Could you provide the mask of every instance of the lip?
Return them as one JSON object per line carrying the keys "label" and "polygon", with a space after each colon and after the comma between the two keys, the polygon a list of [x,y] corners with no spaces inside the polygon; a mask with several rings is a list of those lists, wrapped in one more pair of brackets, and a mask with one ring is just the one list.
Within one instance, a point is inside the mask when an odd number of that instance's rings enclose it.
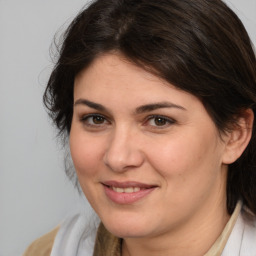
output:
{"label": "lip", "polygon": [[[157,186],[155,185],[151,185],[133,181],[122,182],[114,181],[107,181],[102,183],[106,195],[109,199],[115,203],[124,205],[127,204],[132,204],[138,201],[147,196],[157,188]],[[140,190],[135,192],[128,193],[122,192],[124,193],[117,192],[112,189],[112,187],[121,188],[125,189],[126,188],[133,187],[140,188]]]}

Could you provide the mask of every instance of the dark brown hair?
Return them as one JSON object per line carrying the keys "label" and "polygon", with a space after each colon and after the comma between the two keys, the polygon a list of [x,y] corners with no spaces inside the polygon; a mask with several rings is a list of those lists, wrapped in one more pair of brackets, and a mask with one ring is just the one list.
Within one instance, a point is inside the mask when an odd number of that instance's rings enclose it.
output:
{"label": "dark brown hair", "polygon": [[[73,111],[73,89],[74,79],[79,72],[90,65],[93,60],[102,54],[114,51],[120,53],[133,63],[140,66],[164,79],[177,87],[194,95],[200,99],[221,133],[234,124],[242,110],[250,108],[255,112],[256,94],[256,61],[251,42],[243,25],[235,13],[220,0],[96,0],[79,14],[73,21],[64,34],[64,40],[59,53],[59,59],[50,77],[44,96],[44,102],[48,109],[51,117],[61,133],[68,135],[70,131]],[[227,186],[227,207],[230,214],[232,212],[239,198],[256,214],[256,147],[255,128],[254,124],[250,143],[241,157],[234,163],[229,166]]]}

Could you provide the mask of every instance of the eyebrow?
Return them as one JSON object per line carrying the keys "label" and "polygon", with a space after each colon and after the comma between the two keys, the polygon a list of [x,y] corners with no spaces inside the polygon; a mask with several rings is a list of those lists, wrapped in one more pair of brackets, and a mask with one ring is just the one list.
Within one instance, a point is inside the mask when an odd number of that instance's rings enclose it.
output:
{"label": "eyebrow", "polygon": [[169,102],[157,102],[159,103],[155,103],[143,105],[137,108],[136,109],[136,113],[140,114],[141,113],[153,111],[157,109],[166,108],[175,108],[183,110],[187,110],[185,108],[179,105]]}
{"label": "eyebrow", "polygon": [[[136,108],[135,113],[138,114],[139,114],[156,110],[156,109],[167,108],[174,108],[182,110],[186,110],[185,108],[179,105],[169,102],[156,102],[158,103],[153,103],[140,106]],[[106,109],[103,105],[84,99],[79,99],[75,101],[74,106],[79,105],[85,105],[96,110],[101,111],[107,112],[107,107]]]}
{"label": "eyebrow", "polygon": [[96,103],[90,101],[85,99],[77,99],[79,100],[75,101],[74,106],[79,105],[85,105],[91,108],[95,109],[99,111],[107,111],[107,110],[103,105]]}

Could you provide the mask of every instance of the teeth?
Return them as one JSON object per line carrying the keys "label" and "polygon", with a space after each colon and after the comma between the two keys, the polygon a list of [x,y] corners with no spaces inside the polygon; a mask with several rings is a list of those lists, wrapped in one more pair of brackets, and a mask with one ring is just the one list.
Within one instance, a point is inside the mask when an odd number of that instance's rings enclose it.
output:
{"label": "teeth", "polygon": [[136,192],[140,191],[140,188],[139,187],[135,187],[134,190],[134,192]]}
{"label": "teeth", "polygon": [[124,189],[122,188],[116,188],[116,192],[121,193],[125,192],[124,191]]}
{"label": "teeth", "polygon": [[132,187],[124,188],[112,187],[112,188],[115,192],[122,193],[131,193],[140,191],[140,188],[138,187]]}
{"label": "teeth", "polygon": [[124,191],[126,193],[133,193],[134,191],[135,190],[131,187],[127,188],[125,188]]}

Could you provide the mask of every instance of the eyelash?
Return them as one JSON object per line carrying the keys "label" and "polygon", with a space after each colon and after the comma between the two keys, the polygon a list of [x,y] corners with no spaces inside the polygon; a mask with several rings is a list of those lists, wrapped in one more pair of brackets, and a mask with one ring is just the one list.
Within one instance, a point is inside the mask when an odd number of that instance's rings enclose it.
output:
{"label": "eyelash", "polygon": [[[89,114],[81,117],[80,120],[82,123],[89,127],[96,128],[102,128],[102,126],[110,123],[107,118],[103,115],[97,114]],[[152,116],[148,116],[143,123],[143,126],[147,126],[147,123],[148,125],[151,120],[156,121],[156,119],[159,119],[160,122],[160,120],[165,123],[162,125],[149,125],[155,129],[163,129],[168,127],[171,125],[175,124],[177,122],[173,119],[169,118],[165,116],[159,115],[150,115]],[[89,119],[92,118],[92,120],[90,121],[94,122],[93,119],[94,118],[100,118],[103,122],[98,124],[94,123],[89,123]]]}
{"label": "eyelash", "polygon": [[[104,125],[107,120],[108,124],[109,122],[105,116],[98,114],[88,114],[90,115],[85,115],[80,118],[80,121],[84,124],[89,127],[95,128],[99,128],[103,126],[101,125]],[[100,118],[102,119],[104,123],[99,124],[91,123],[93,124],[89,123],[89,119],[91,118]],[[92,121],[93,123],[93,120]]]}
{"label": "eyelash", "polygon": [[165,116],[159,115],[152,115],[148,117],[147,116],[146,123],[147,125],[151,120],[156,121],[156,119],[160,119],[166,123],[162,125],[151,125],[151,127],[154,127],[156,129],[163,129],[169,127],[169,126],[174,124],[177,122],[173,119],[169,118]]}

